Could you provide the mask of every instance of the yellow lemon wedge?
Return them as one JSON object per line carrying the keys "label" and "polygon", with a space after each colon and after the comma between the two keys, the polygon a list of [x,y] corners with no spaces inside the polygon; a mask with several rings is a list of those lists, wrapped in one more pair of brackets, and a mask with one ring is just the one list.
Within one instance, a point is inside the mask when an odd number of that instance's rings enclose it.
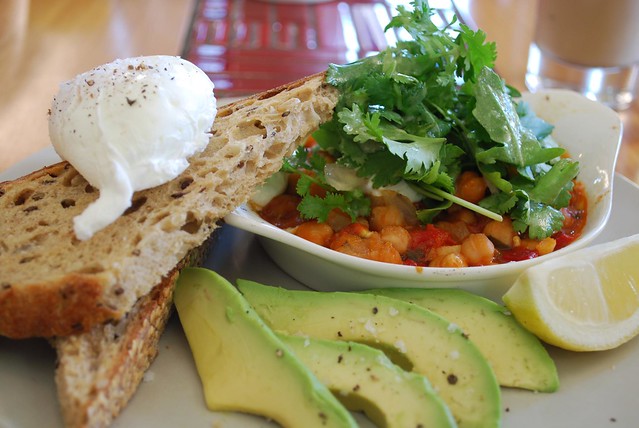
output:
{"label": "yellow lemon wedge", "polygon": [[503,298],[504,303],[521,324],[545,342],[566,349],[576,351],[594,351],[615,348],[639,334],[639,234],[583,249],[551,259],[530,268],[521,274]]}

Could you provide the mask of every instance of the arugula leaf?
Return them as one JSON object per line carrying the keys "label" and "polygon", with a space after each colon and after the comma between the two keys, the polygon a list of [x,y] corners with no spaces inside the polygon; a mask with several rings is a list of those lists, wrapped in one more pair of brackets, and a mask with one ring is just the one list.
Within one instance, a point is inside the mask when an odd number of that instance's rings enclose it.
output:
{"label": "arugula leaf", "polygon": [[546,122],[537,116],[529,104],[523,101],[519,101],[516,105],[517,114],[519,114],[521,125],[531,130],[538,140],[541,141],[552,133],[554,126]]}
{"label": "arugula leaf", "polygon": [[449,209],[452,205],[452,201],[445,200],[438,205],[423,209],[417,210],[416,214],[419,221],[424,224],[431,223],[435,220],[436,216],[440,214],[444,210]]}
{"label": "arugula leaf", "polygon": [[487,181],[491,185],[498,191],[506,193],[510,193],[513,189],[513,184],[505,178],[508,174],[507,170],[504,165],[490,164],[479,164],[479,169],[483,176]]}
{"label": "arugula leaf", "polygon": [[[526,128],[522,127],[513,102],[507,92],[503,80],[492,70],[484,67],[479,76],[476,91],[476,106],[472,114],[488,132],[493,141],[501,144],[477,154],[478,161],[489,164],[500,161],[519,166],[524,166],[536,162],[538,154],[542,149],[536,137]],[[530,160],[530,156],[535,156],[535,160]],[[553,154],[550,159],[557,156]]]}

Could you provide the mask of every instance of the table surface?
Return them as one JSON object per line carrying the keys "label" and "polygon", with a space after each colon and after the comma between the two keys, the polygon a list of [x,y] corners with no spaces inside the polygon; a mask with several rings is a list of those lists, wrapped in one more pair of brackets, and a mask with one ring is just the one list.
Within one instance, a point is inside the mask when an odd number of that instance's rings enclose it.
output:
{"label": "table surface", "polygon": [[[88,2],[80,0],[3,0],[0,4],[0,115],[0,172],[48,146],[47,111],[59,84],[86,70],[119,57],[160,54],[180,55],[188,29],[195,0],[109,0]],[[496,69],[510,84],[523,91],[528,46],[531,39],[535,16],[535,0],[454,0],[461,16],[485,31],[489,40],[496,41],[499,55]],[[620,113],[624,126],[624,135],[616,170],[639,184],[639,102],[635,102],[630,109]]]}

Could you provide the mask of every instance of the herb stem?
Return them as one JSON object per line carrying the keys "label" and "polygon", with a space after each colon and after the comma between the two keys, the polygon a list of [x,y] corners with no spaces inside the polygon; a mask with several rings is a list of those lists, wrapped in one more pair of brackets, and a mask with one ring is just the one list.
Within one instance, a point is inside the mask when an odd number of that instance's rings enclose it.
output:
{"label": "herb stem", "polygon": [[486,209],[476,204],[467,201],[433,186],[420,184],[422,185],[415,186],[423,195],[436,200],[447,200],[496,221],[503,222],[503,217],[496,213]]}

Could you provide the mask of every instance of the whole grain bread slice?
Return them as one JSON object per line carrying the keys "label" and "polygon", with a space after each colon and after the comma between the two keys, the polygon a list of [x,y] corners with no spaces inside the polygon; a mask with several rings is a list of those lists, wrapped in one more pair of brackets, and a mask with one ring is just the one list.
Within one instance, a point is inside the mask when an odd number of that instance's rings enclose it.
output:
{"label": "whole grain bread slice", "polygon": [[63,336],[88,331],[96,325],[121,318],[194,248],[202,244],[217,226],[217,221],[246,200],[258,184],[280,168],[282,161],[322,123],[331,118],[338,96],[337,89],[325,83],[325,74],[320,73],[220,108],[213,128],[210,143],[202,153],[191,158],[189,168],[176,179],[161,186],[135,193],[131,207],[115,222],[86,241],[78,241],[73,234],[72,218],[82,212],[97,197],[97,193],[69,163],[62,162],[13,181],[0,183],[0,334],[14,338]]}
{"label": "whole grain bread slice", "polygon": [[88,332],[55,338],[51,342],[56,347],[57,357],[55,379],[60,407],[65,426],[69,428],[99,428],[108,427],[121,412],[135,393],[147,370],[157,355],[159,341],[171,312],[174,286],[181,268],[190,265],[198,265],[204,257],[212,238],[201,246],[193,250],[148,293],[140,298],[129,312],[118,321],[94,326]]}
{"label": "whole grain bread slice", "polygon": [[55,372],[55,380],[60,408],[65,426],[69,428],[93,428],[108,427],[124,408],[136,391],[145,373],[157,355],[159,340],[163,332],[170,313],[174,283],[179,273],[177,269],[172,271],[146,295],[139,300],[128,314],[118,321],[95,326],[87,332],[53,339],[57,354],[57,364]]}

